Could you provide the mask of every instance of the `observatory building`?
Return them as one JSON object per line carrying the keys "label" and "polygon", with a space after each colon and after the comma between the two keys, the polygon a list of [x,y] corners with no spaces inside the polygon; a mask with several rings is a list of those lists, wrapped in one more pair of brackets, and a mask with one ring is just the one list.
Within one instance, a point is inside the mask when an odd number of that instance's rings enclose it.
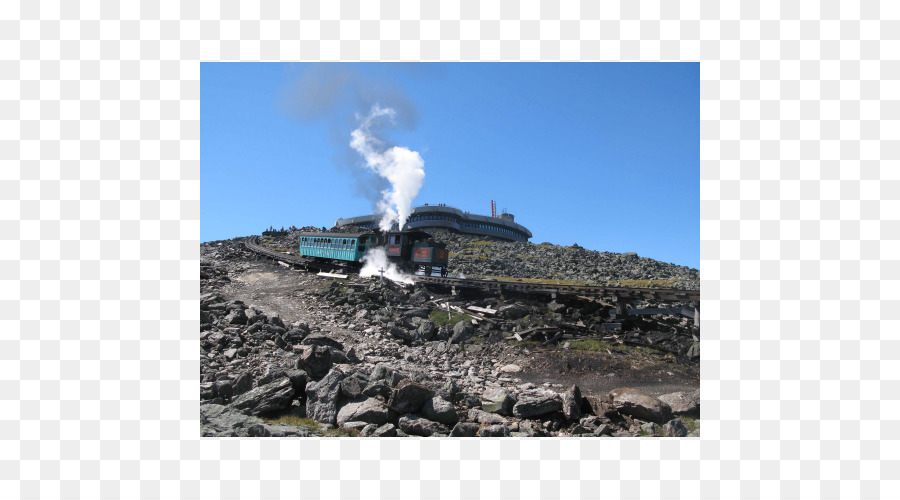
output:
{"label": "observatory building", "polygon": [[[496,205],[492,200],[492,216],[471,214],[443,204],[414,207],[406,225],[406,229],[417,229],[427,232],[437,230],[441,230],[471,235],[488,236],[509,241],[526,241],[533,236],[528,229],[514,221],[514,215],[507,213],[496,214]],[[350,225],[361,227],[374,228],[378,227],[382,214],[372,214],[354,217],[338,219],[335,224],[338,227]]]}

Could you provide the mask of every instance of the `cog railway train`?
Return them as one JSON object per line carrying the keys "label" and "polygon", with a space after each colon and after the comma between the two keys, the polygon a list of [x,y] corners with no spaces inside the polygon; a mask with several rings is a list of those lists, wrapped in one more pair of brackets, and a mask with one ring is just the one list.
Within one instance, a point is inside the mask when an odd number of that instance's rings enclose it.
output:
{"label": "cog railway train", "polygon": [[396,265],[400,270],[411,273],[419,271],[430,277],[434,272],[446,277],[449,253],[444,243],[435,242],[428,233],[414,230],[382,232],[377,230],[363,233],[299,232],[299,240],[298,254],[319,259],[344,261],[351,263],[362,263],[363,257],[368,250],[380,247],[384,248],[388,260]]}

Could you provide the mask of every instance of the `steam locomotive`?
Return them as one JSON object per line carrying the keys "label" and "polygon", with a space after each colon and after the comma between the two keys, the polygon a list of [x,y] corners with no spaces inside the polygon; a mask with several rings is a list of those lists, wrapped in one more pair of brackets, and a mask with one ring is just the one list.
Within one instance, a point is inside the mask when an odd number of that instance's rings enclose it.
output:
{"label": "steam locomotive", "polygon": [[420,271],[429,276],[436,272],[446,277],[449,253],[444,243],[434,242],[428,233],[414,230],[384,232],[376,231],[359,233],[299,232],[299,240],[298,254],[321,259],[337,260],[355,263],[361,263],[366,252],[377,247],[383,248],[389,261],[393,263],[401,270],[410,273]]}

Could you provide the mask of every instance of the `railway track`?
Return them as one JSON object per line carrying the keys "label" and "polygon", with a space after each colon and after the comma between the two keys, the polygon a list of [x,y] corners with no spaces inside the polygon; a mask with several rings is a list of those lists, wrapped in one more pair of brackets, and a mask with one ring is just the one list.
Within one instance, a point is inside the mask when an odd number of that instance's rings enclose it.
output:
{"label": "railway track", "polygon": [[[491,291],[499,293],[508,292],[535,293],[576,295],[612,299],[621,304],[638,300],[649,300],[667,302],[699,302],[701,293],[697,290],[594,286],[559,285],[555,284],[457,278],[412,275],[411,279],[421,283],[447,286],[454,288],[471,288]],[[247,249],[263,256],[307,269],[328,270],[334,269],[334,265],[320,263],[313,259],[271,250],[259,245],[259,236],[253,236],[246,239],[244,243]]]}

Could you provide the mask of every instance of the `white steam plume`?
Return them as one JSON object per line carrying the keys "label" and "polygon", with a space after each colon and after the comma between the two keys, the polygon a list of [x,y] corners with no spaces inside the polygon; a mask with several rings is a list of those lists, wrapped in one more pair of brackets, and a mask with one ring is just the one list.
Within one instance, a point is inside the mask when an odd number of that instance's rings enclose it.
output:
{"label": "white steam plume", "polygon": [[394,264],[388,260],[385,250],[379,246],[368,250],[363,257],[363,266],[360,272],[360,277],[380,276],[383,269],[384,277],[391,280],[409,284],[414,283],[408,276],[401,273]]}
{"label": "white steam plume", "polygon": [[389,230],[393,222],[398,222],[398,226],[402,230],[411,212],[411,204],[421,188],[425,175],[423,167],[424,162],[419,154],[406,148],[395,146],[379,152],[381,142],[369,131],[374,121],[384,117],[393,122],[396,113],[393,108],[382,107],[376,103],[366,117],[358,117],[361,123],[358,128],[352,131],[350,146],[364,158],[369,169],[390,182],[391,189],[382,191],[382,198],[378,203],[378,211],[385,214],[379,224],[380,228],[385,231]]}

